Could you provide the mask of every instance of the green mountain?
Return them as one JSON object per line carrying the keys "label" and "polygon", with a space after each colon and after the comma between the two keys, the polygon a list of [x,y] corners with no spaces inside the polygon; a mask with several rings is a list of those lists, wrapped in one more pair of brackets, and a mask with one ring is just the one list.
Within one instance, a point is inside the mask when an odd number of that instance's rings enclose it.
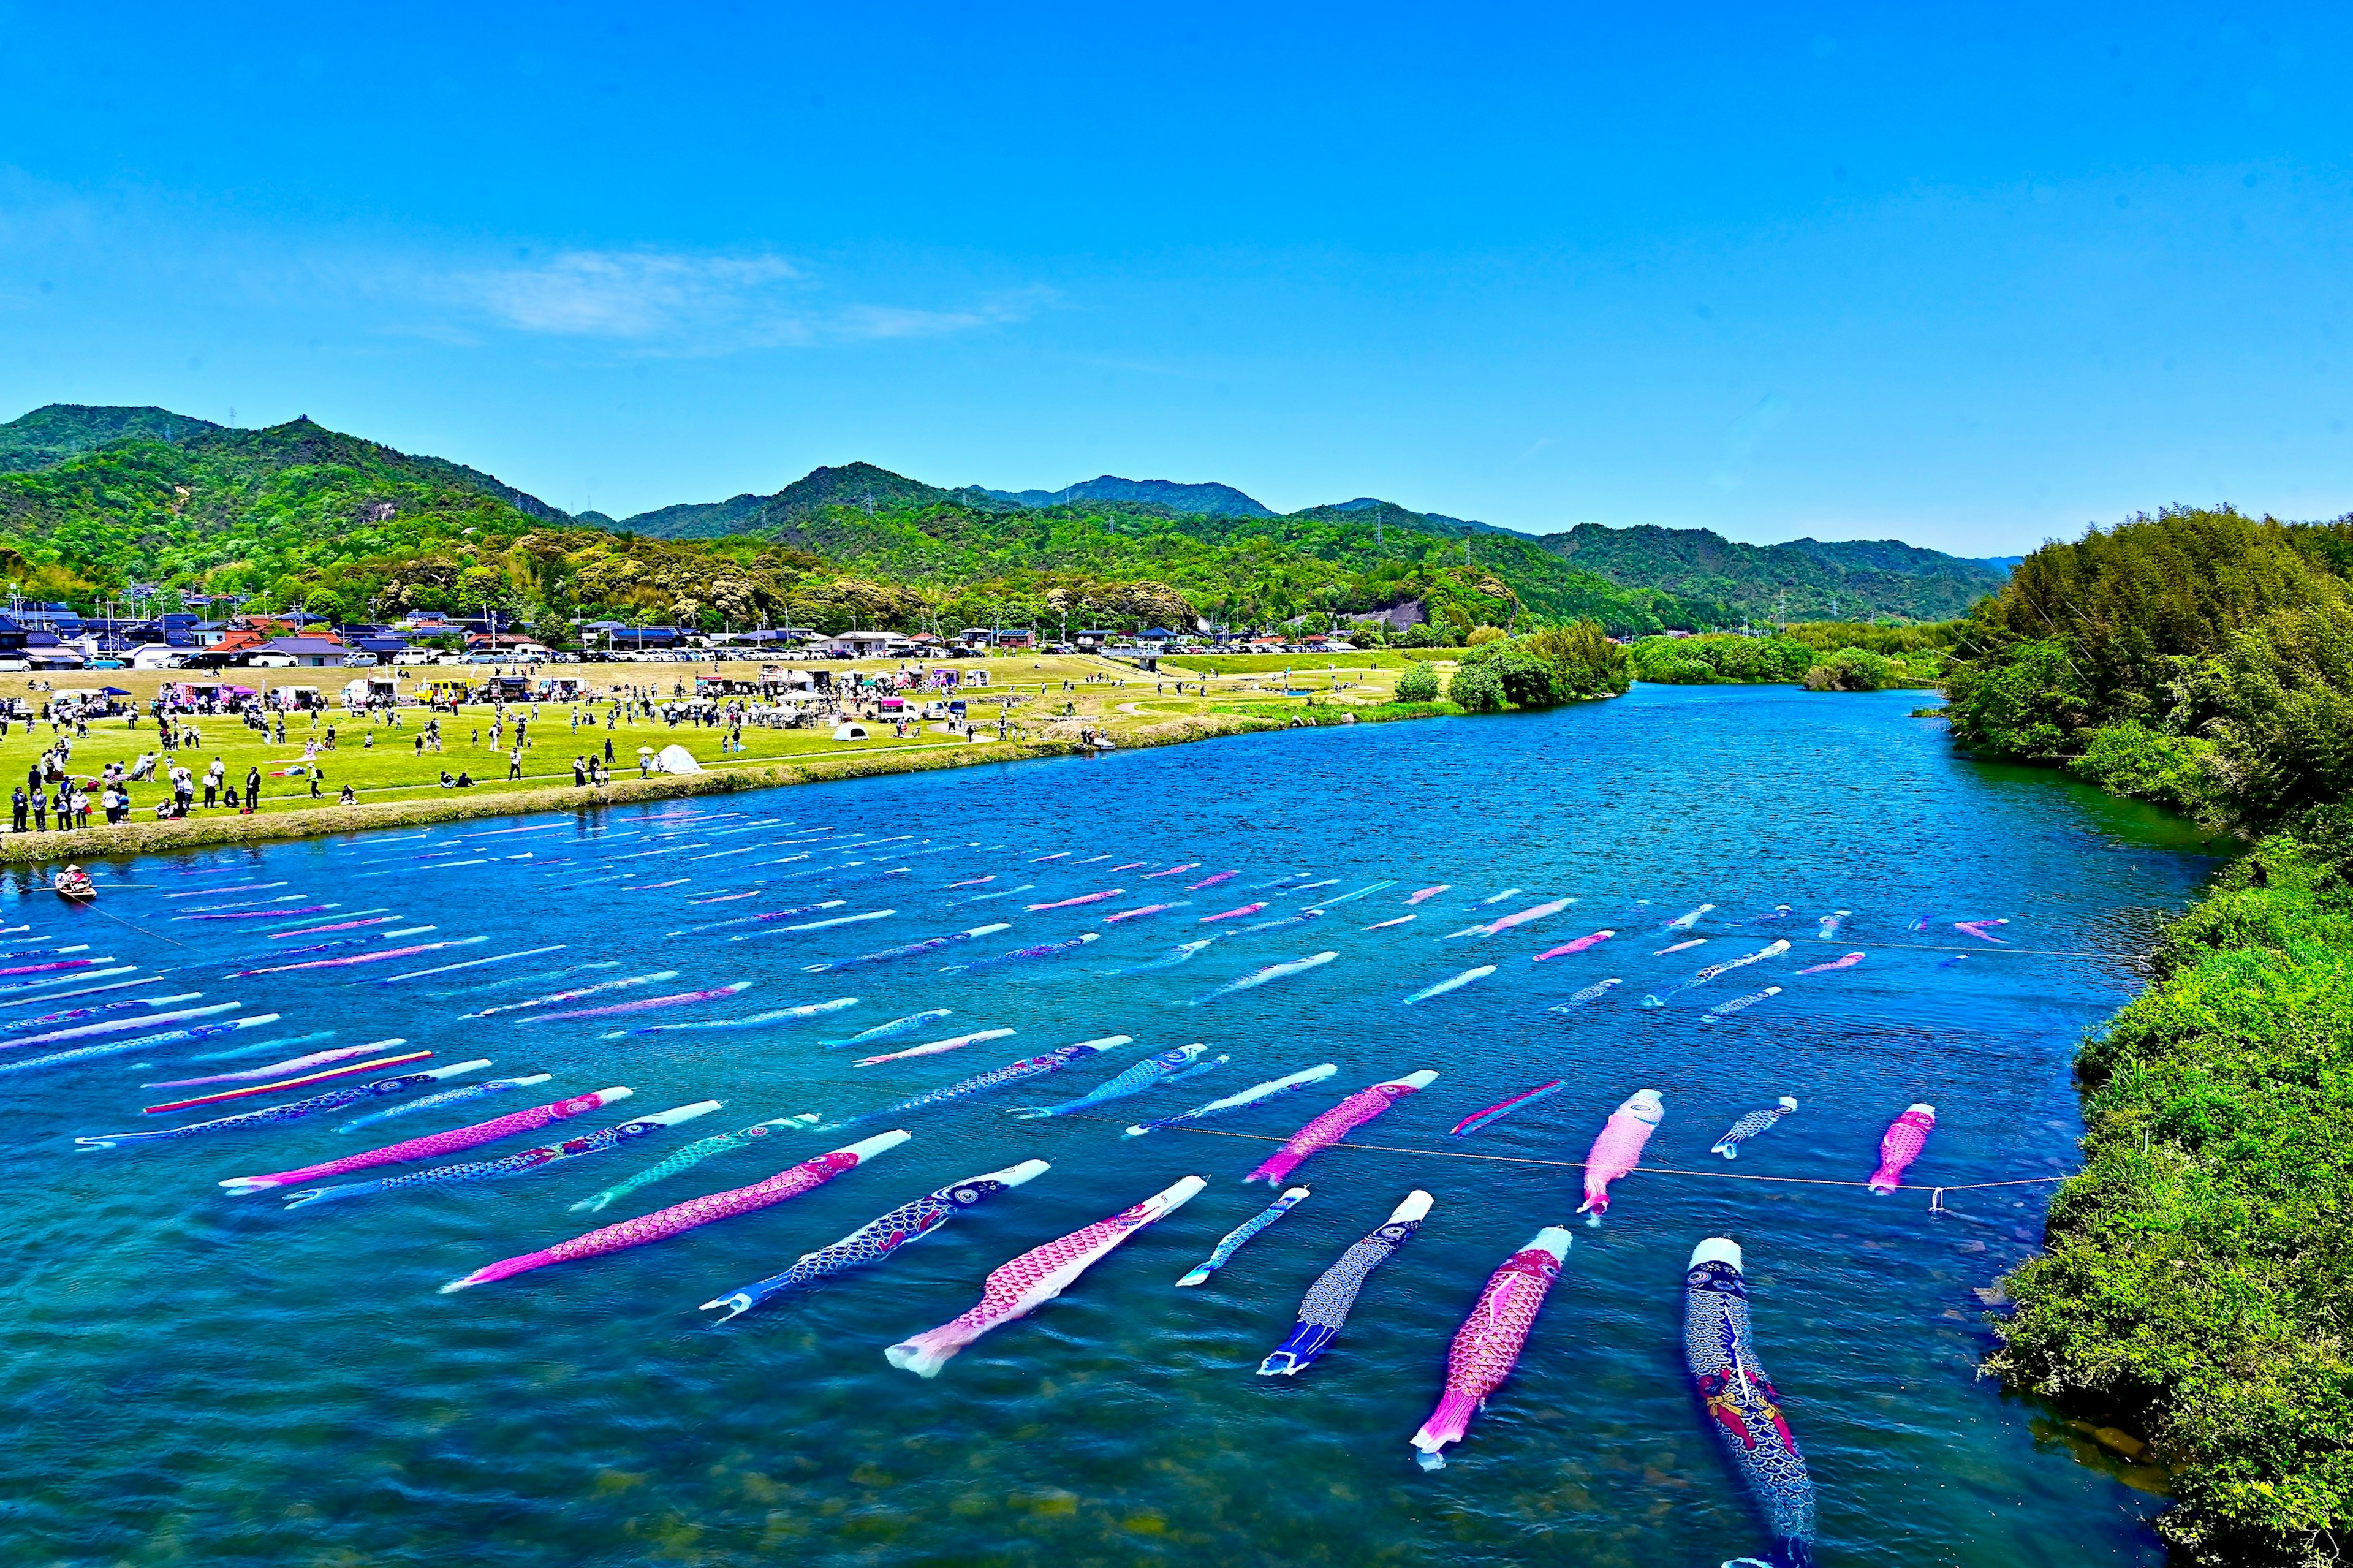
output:
{"label": "green mountain", "polygon": [[0,472],[23,472],[47,467],[121,440],[136,437],[172,442],[220,428],[211,423],[156,407],[125,407],[49,405],[0,426]]}
{"label": "green mountain", "polygon": [[1210,515],[1273,516],[1272,510],[1240,490],[1219,483],[1185,483],[1160,479],[1134,480],[1106,475],[1055,491],[1031,490],[1011,492],[970,487],[955,493],[961,498],[969,495],[1026,507],[1040,507],[1090,500],[1135,501],[1165,507],[1174,512]]}
{"label": "green mountain", "polygon": [[2000,578],[1996,569],[1894,543],[1736,546],[1701,531],[1580,529],[1545,540],[1368,498],[1278,516],[1227,487],[1098,479],[1044,506],[972,489],[944,490],[863,462],[817,469],[774,494],[662,509],[616,523],[597,513],[574,518],[482,471],[325,429],[306,418],[262,430],[227,429],[160,410],[47,407],[0,427],[0,449],[21,466],[0,473],[0,569],[27,595],[89,604],[143,583],[185,593],[238,594],[343,616],[501,604],[551,630],[581,617],[954,629],[954,625],[1261,624],[1385,615],[1395,623],[1426,618],[1446,638],[1485,626],[1595,620],[1618,636],[1724,625],[1768,613],[1786,591],[1791,614],[1947,616]]}
{"label": "green mountain", "polygon": [[1647,525],[1620,529],[1582,524],[1542,542],[1563,558],[1620,584],[1720,603],[1744,618],[1807,620],[1864,619],[1891,615],[1912,620],[1941,620],[1966,614],[1973,602],[2000,588],[2009,574],[1993,563],[1959,558],[1892,541],[1826,542],[1805,539],[1767,546],[1735,543],[1707,530],[1673,530]]}

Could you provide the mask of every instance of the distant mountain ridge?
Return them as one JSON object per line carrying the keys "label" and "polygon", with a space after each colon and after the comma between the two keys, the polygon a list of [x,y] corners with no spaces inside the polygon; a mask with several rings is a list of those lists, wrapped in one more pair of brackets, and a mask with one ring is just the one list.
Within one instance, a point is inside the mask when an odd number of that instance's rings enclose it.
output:
{"label": "distant mountain ridge", "polygon": [[304,417],[262,429],[232,429],[160,408],[52,405],[0,426],[0,540],[69,595],[138,578],[264,581],[319,598],[353,590],[351,563],[406,591],[475,593],[520,574],[556,568],[491,564],[486,553],[539,523],[604,539],[715,542],[722,555],[779,549],[807,557],[779,571],[842,573],[931,595],[1042,573],[1081,573],[1100,584],[1150,584],[1143,603],[1179,591],[1206,616],[1240,620],[1419,605],[1469,626],[1593,616],[1623,632],[1787,618],[1949,618],[2005,581],[2007,563],[1969,561],[1892,540],[1737,544],[1708,530],[1584,525],[1543,537],[1365,497],[1280,515],[1230,485],[1102,477],[1053,492],[938,488],[864,461],[816,468],[776,492],[660,508],[617,521],[593,511],[575,517],[481,470],[331,431]]}

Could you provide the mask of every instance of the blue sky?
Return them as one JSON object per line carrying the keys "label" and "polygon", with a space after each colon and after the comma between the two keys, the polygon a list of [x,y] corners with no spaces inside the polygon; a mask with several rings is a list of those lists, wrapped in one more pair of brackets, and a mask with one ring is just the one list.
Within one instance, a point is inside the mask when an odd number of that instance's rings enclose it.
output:
{"label": "blue sky", "polygon": [[2353,510],[2353,166],[2342,85],[2353,62],[2353,12],[2313,7],[1926,8],[837,6],[75,7],[16,4],[0,20],[0,417],[50,401],[153,404],[251,426],[297,416],[486,468],[564,507],[615,513],[778,487],[817,464],[866,459],[934,483],[1050,488],[1100,473],[1231,482],[1282,510],[1366,494],[1541,532],[1583,521],[1713,527],[1739,539],[1896,537],[1969,554],[2006,553],[2148,507],[2217,500],[2300,518]]}

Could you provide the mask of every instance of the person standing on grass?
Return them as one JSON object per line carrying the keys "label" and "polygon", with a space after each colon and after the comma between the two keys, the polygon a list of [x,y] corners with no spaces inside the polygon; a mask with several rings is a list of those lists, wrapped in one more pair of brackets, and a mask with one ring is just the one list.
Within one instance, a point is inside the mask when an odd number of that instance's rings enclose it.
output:
{"label": "person standing on grass", "polygon": [[26,830],[29,806],[25,789],[22,785],[17,785],[14,792],[12,803],[12,831],[21,834]]}
{"label": "person standing on grass", "polygon": [[257,766],[249,766],[244,787],[244,812],[249,815],[257,812],[261,786],[261,776]]}
{"label": "person standing on grass", "polygon": [[312,800],[322,798],[322,771],[313,767],[311,772],[309,795]]}
{"label": "person standing on grass", "polygon": [[522,777],[522,745],[520,739],[510,753],[507,778],[511,781],[520,781]]}
{"label": "person standing on grass", "polygon": [[581,756],[575,756],[572,764],[575,787],[585,787],[587,782],[585,762]]}

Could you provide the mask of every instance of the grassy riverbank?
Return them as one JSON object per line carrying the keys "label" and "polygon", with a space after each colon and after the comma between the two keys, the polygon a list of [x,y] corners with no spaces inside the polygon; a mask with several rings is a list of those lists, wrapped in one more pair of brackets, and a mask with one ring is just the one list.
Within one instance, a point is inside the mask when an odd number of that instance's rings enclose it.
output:
{"label": "grassy riverbank", "polygon": [[2077,1063],[2085,1105],[2084,1170],[2054,1195],[2042,1253],[2014,1273],[1992,1371],[2092,1415],[2137,1426],[2172,1475],[2177,1501],[2157,1528],[2188,1562],[2236,1568],[2309,1568],[2347,1563],[2353,1542],[2353,527],[2289,526],[2225,512],[2172,511],[2037,551],[1966,626],[1949,692],[1956,740],[1974,751],[2064,764],[2080,776],[2252,834],[2255,846],[2165,935],[2154,985],[2085,1044]]}
{"label": "grassy riverbank", "polygon": [[[1149,674],[1095,657],[989,660],[990,687],[959,693],[988,739],[967,742],[934,721],[902,738],[880,722],[867,741],[834,742],[828,729],[744,730],[744,752],[723,752],[720,730],[625,716],[608,728],[609,701],[578,703],[584,721],[573,727],[574,703],[543,703],[533,724],[522,779],[507,780],[508,752],[491,749],[491,709],[472,705],[441,716],[442,751],[415,747],[427,711],[407,708],[396,728],[379,716],[356,720],[339,710],[291,718],[285,743],[218,716],[195,721],[200,742],[174,753],[199,773],[219,755],[237,786],[251,766],[264,774],[259,809],[249,816],[227,804],[177,820],[155,821],[149,807],[169,792],[158,782],[135,786],[132,820],[71,831],[0,832],[0,863],[52,865],[119,854],[265,840],[724,792],[1077,752],[1084,731],[1127,747],[1170,744],[1291,725],[1419,717],[1452,710],[1448,705],[1394,703],[1395,668],[1319,670],[1309,696],[1287,697],[1260,676],[1200,677]],[[71,765],[78,776],[157,749],[156,729],[142,710],[160,679],[154,674],[105,672],[143,706],[135,725],[118,718],[97,721],[76,741]],[[601,689],[607,680],[650,689],[662,701],[698,674],[750,675],[749,667],[575,667]],[[0,767],[16,779],[60,732],[44,723],[15,726],[0,743]],[[635,763],[639,746],[684,745],[705,771],[639,779]],[[570,759],[601,750],[613,741],[615,782],[603,787],[575,787]],[[308,777],[287,773],[332,723],[337,742],[309,764],[324,773],[315,799]],[[442,771],[472,774],[472,788],[443,788]],[[319,671],[286,684],[324,685],[340,671]],[[344,784],[354,786],[356,805],[335,804]],[[994,739],[998,716],[1008,719],[1008,738]],[[884,664],[825,667],[880,671]]]}

